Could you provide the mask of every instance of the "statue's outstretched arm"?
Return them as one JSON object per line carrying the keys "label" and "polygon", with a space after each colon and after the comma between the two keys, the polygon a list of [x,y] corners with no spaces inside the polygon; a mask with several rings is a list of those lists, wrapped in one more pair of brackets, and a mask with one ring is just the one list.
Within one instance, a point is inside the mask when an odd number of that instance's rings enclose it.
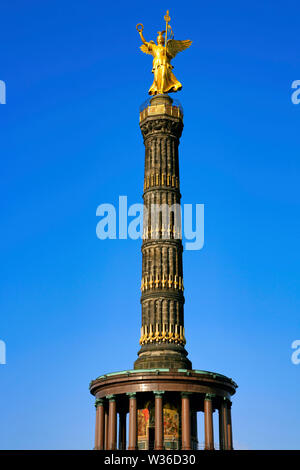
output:
{"label": "statue's outstretched arm", "polygon": [[141,39],[143,43],[142,46],[140,46],[141,51],[147,54],[153,55],[153,47],[151,47],[155,44],[154,41],[149,41],[151,42],[146,41],[143,35],[143,26],[142,24],[138,24],[136,27],[136,28],[139,33]]}
{"label": "statue's outstretched arm", "polygon": [[137,24],[136,28],[139,33],[140,36],[143,43],[143,45],[144,43],[147,47],[149,43],[146,41],[143,35],[143,31],[144,27],[142,24]]}
{"label": "statue's outstretched arm", "polygon": [[145,45],[148,45],[148,43],[145,39],[142,33],[142,31],[139,31],[140,36],[142,41]]}

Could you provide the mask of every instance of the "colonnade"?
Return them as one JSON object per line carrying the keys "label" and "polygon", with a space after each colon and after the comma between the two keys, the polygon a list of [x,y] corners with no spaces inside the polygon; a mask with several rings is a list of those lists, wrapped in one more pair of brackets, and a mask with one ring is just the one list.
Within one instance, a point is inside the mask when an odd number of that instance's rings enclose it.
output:
{"label": "colonnade", "polygon": [[[117,414],[117,402],[119,395],[107,395],[105,398],[97,399],[95,403],[96,409],[95,450],[126,450],[127,434],[126,419],[127,411],[122,407]],[[225,397],[217,397],[213,394],[207,393],[203,399],[204,420],[205,450],[215,450],[213,423],[213,413],[215,408],[219,410],[219,450],[233,450],[231,411],[231,401]],[[181,450],[191,450],[191,399],[192,393],[183,392],[178,396],[181,401]],[[154,391],[155,409],[155,435],[154,450],[164,450],[163,407],[163,391]],[[134,392],[130,393],[126,393],[128,401],[129,417],[129,423],[128,450],[137,450],[137,393]],[[119,414],[119,423],[118,444],[117,441],[117,420]]]}

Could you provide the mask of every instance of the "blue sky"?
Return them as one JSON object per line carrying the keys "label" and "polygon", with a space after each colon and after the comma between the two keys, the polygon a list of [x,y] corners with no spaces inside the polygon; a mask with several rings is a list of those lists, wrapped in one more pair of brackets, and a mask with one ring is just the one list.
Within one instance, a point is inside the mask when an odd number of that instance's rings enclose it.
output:
{"label": "blue sky", "polygon": [[214,371],[230,376],[240,385],[233,401],[233,429],[236,448],[253,449],[299,448],[299,421],[300,365],[291,364],[292,342],[300,338],[299,239],[300,105],[291,104],[291,83],[300,78],[299,3],[264,1],[164,2],[117,2],[105,4],[98,1],[31,1],[1,2],[0,37],[0,77],[7,85],[7,105],[0,105],[1,161],[1,203],[0,338],[7,346],[7,365],[0,365],[0,449],[88,449],[93,447],[94,407],[88,388],[90,380],[103,373],[132,368],[137,353],[140,328],[140,292],[141,262],[140,241],[124,240],[99,241],[96,237],[96,207],[103,202],[117,203],[119,195],[127,195],[129,203],[142,202],[144,151],[138,124],[138,111],[152,82],[151,58],[139,52],[140,40],[134,25],[142,21],[146,38],[155,39],[165,11],[169,8],[176,39],[193,39],[192,47],[174,59],[176,77],[183,83],[183,90],[176,96],[185,108],[184,127],[180,148],[182,202],[205,204],[205,244],[202,250],[184,252],[186,345],[194,368]]}

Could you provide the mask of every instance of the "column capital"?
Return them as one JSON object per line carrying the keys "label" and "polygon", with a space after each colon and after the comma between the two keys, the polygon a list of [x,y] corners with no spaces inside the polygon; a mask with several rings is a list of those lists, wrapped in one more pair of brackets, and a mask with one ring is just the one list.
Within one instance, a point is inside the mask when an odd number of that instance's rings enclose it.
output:
{"label": "column capital", "polygon": [[230,399],[226,397],[223,397],[222,401],[227,407],[231,407],[232,403]]}
{"label": "column capital", "polygon": [[155,396],[155,397],[159,398],[163,398],[162,397],[165,392],[166,391],[153,391],[153,392]]}
{"label": "column capital", "polygon": [[112,394],[108,395],[107,394],[106,399],[107,399],[111,402],[115,401],[116,399],[116,395]]}
{"label": "column capital", "polygon": [[181,398],[190,398],[190,397],[192,394],[192,392],[181,392]]}
{"label": "column capital", "polygon": [[212,401],[214,397],[215,399],[216,395],[217,394],[210,393],[206,393],[205,398],[205,400],[209,400]]}
{"label": "column capital", "polygon": [[99,399],[98,397],[95,401],[95,406],[96,408],[101,405],[104,405],[104,399]]}
{"label": "column capital", "polygon": [[129,398],[130,399],[136,399],[136,392],[127,392],[126,394]]}

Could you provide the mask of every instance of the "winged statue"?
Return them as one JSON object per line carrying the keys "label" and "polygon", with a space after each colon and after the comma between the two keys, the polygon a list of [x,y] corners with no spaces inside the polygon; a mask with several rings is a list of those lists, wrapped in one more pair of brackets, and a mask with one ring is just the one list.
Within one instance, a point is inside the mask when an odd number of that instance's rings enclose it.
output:
{"label": "winged statue", "polygon": [[[170,19],[168,11],[164,18],[166,21],[166,31],[158,31],[157,44],[152,40],[148,42],[145,39],[143,35],[143,25],[139,23],[136,27],[143,43],[140,49],[145,53],[153,56],[153,65],[152,72],[154,75],[154,81],[148,92],[151,95],[161,94],[171,92],[177,92],[182,88],[182,84],[178,81],[172,71],[174,67],[171,65],[171,61],[177,54],[177,53],[185,50],[192,44],[192,40],[177,40],[173,39],[173,33],[169,23]],[[171,39],[167,38],[169,32]]]}

